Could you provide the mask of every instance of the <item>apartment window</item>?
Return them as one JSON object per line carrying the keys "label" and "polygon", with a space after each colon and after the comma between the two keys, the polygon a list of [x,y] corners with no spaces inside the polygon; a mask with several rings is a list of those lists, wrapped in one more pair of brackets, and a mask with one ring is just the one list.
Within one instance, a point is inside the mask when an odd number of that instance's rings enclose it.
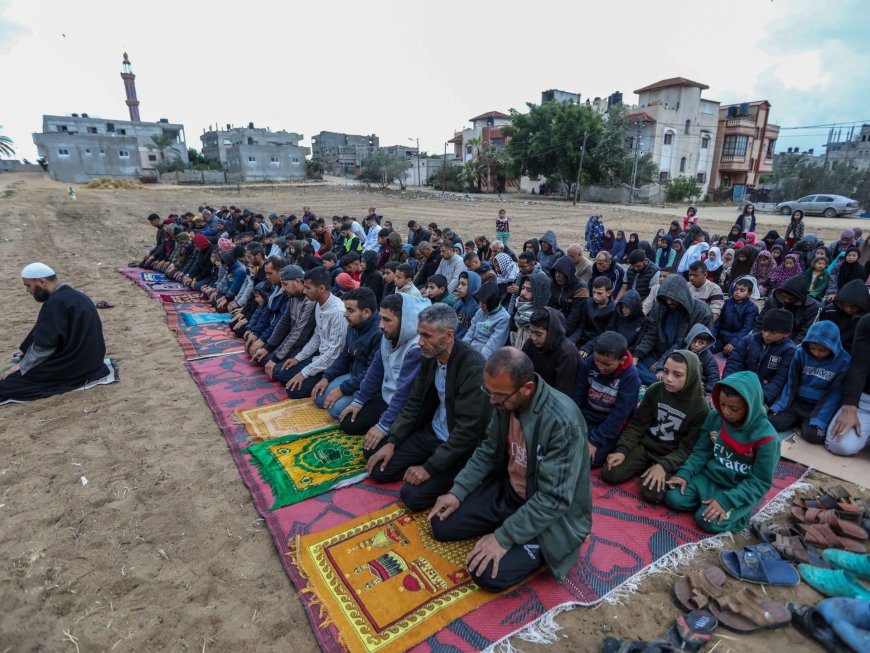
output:
{"label": "apartment window", "polygon": [[300,162],[298,157],[293,157],[291,162],[293,166],[294,165],[299,165]]}
{"label": "apartment window", "polygon": [[65,148],[58,148],[58,156],[63,157],[69,157],[70,153],[69,149]]}
{"label": "apartment window", "polygon": [[64,132],[64,133],[68,132],[68,130],[67,126],[63,125],[57,125],[56,128],[58,132]]}
{"label": "apartment window", "polygon": [[157,160],[157,156],[153,154],[149,154],[148,156],[148,160],[151,162],[156,162]]}
{"label": "apartment window", "polygon": [[104,156],[105,154],[105,150],[104,148],[100,148],[99,153],[100,155]]}
{"label": "apartment window", "polygon": [[472,154],[472,146],[470,145],[466,145],[466,148],[465,148],[467,156]]}
{"label": "apartment window", "polygon": [[256,156],[248,156],[247,160],[248,164],[248,165],[252,165],[256,163],[257,159],[256,160]]}
{"label": "apartment window", "polygon": [[673,143],[674,133],[671,131],[669,131],[664,134],[664,145],[672,145]]}
{"label": "apartment window", "polygon": [[87,148],[85,150],[85,155],[87,156],[91,156],[91,149]]}
{"label": "apartment window", "polygon": [[708,149],[710,141],[710,137],[705,135],[702,139],[701,144],[701,149]]}
{"label": "apartment window", "polygon": [[667,183],[669,179],[669,172],[665,171],[661,171],[660,174],[660,183]]}
{"label": "apartment window", "polygon": [[679,169],[681,173],[685,172],[686,164],[686,157],[682,157],[680,160],[680,167]]}
{"label": "apartment window", "polygon": [[271,164],[276,166],[280,164],[280,160],[279,157],[274,156],[272,157],[271,158]]}
{"label": "apartment window", "polygon": [[87,133],[94,134],[98,133],[97,132],[97,128],[95,127],[88,127],[87,129]]}
{"label": "apartment window", "polygon": [[223,143],[226,146],[230,146],[232,145],[232,141],[229,139],[225,139],[224,138]]}
{"label": "apartment window", "polygon": [[691,121],[686,119],[684,127],[684,131],[685,135],[690,133]]}
{"label": "apartment window", "polygon": [[130,154],[129,155],[129,150],[128,150],[123,149],[119,150],[119,157],[122,158],[129,158]]}
{"label": "apartment window", "polygon": [[723,145],[722,156],[745,156],[748,146],[749,139],[748,136],[740,135],[730,135],[724,137]]}
{"label": "apartment window", "polygon": [[115,130],[115,124],[110,122],[106,124],[106,128],[107,132],[114,132]]}
{"label": "apartment window", "polygon": [[697,182],[702,184],[706,183],[706,173],[702,172],[698,172],[700,173],[697,173],[696,178]]}
{"label": "apartment window", "polygon": [[126,129],[122,129],[124,128],[120,129],[119,128],[118,133],[121,135],[126,135]]}

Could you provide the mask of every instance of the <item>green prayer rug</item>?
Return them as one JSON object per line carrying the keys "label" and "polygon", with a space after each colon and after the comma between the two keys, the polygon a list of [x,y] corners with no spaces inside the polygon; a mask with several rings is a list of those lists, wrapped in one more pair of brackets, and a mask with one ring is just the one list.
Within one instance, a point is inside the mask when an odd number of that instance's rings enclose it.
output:
{"label": "green prayer rug", "polygon": [[244,450],[258,469],[262,480],[270,485],[275,499],[271,510],[291,505],[333,489],[353,484],[366,477],[366,463],[363,453],[364,437],[346,434],[339,428],[333,426],[304,434],[294,434],[254,444]]}

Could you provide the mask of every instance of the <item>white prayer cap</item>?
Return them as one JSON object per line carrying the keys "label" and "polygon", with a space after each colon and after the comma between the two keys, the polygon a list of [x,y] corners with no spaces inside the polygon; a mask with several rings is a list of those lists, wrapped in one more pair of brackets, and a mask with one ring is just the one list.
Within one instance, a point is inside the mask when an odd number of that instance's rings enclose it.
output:
{"label": "white prayer cap", "polygon": [[37,279],[50,277],[56,274],[54,270],[48,266],[40,262],[34,262],[24,267],[21,272],[21,277],[24,279]]}

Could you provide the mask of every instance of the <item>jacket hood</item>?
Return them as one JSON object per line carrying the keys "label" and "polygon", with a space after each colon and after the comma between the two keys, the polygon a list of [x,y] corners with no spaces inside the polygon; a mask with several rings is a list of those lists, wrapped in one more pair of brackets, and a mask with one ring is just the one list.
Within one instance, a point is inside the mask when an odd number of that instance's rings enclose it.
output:
{"label": "jacket hood", "polygon": [[549,301],[551,293],[551,280],[548,275],[540,271],[536,270],[530,274],[520,276],[517,281],[517,285],[521,287],[525,279],[529,279],[531,283],[533,292],[533,299],[532,303],[534,308],[538,308],[546,306]]}
{"label": "jacket hood", "polygon": [[473,295],[474,299],[486,306],[486,311],[488,314],[493,312],[499,305],[500,295],[498,284],[490,281],[481,285],[480,289]]}
{"label": "jacket hood", "polygon": [[688,349],[681,349],[674,352],[682,355],[687,362],[687,377],[686,382],[682,390],[675,394],[682,398],[704,398],[703,387],[701,376],[701,365],[699,357]]}
{"label": "jacket hood", "polygon": [[840,302],[847,302],[861,307],[863,313],[870,312],[870,294],[867,287],[864,282],[859,279],[854,279],[845,284],[837,293],[835,297],[835,303],[839,306]]}
{"label": "jacket hood", "polygon": [[688,283],[680,274],[671,274],[662,282],[658,291],[656,298],[660,303],[665,303],[665,299],[669,298],[679,303],[683,308],[687,314],[691,314],[694,300],[692,297],[688,288]]}
{"label": "jacket hood", "polygon": [[702,324],[694,324],[688,332],[684,342],[686,347],[689,348],[693,340],[702,334],[708,336],[709,344],[701,351],[705,351],[713,346],[716,340],[711,331],[707,327]]}
{"label": "jacket hood", "polygon": [[399,294],[402,298],[402,318],[398,340],[393,345],[394,348],[399,348],[408,342],[408,341],[417,337],[417,330],[418,316],[421,311],[431,305],[431,302],[427,299],[413,295],[405,294]]}
{"label": "jacket hood", "polygon": [[402,241],[401,237],[397,232],[393,231],[387,236],[387,240],[388,240],[393,251],[398,251],[402,250]]}
{"label": "jacket hood", "polygon": [[617,311],[621,311],[621,306],[624,305],[629,307],[631,311],[630,315],[628,319],[633,320],[642,316],[642,300],[639,294],[636,290],[632,289],[624,293],[620,299],[616,304]]}
{"label": "jacket hood", "polygon": [[549,315],[549,324],[547,336],[543,351],[553,351],[555,347],[561,343],[566,331],[566,323],[564,315],[559,311],[551,307],[544,307]]}
{"label": "jacket hood", "polygon": [[808,291],[808,287],[806,279],[801,275],[790,278],[784,282],[782,286],[773,291],[776,299],[783,303],[779,297],[780,293],[788,293],[798,298],[800,306],[806,303]]}
{"label": "jacket hood", "polygon": [[754,300],[760,299],[760,293],[757,279],[751,275],[744,275],[734,279],[734,280],[729,287],[728,291],[729,297],[734,289],[735,284],[739,281],[747,282],[751,285],[750,298]]}
{"label": "jacket hood", "polygon": [[474,299],[476,293],[480,290],[482,283],[481,278],[477,272],[471,271],[462,271],[459,276],[461,278],[465,277],[467,280],[468,289],[467,287],[466,301],[470,299]]}
{"label": "jacket hood", "polygon": [[747,416],[743,424],[733,426],[741,431],[741,433],[749,435],[752,441],[760,440],[769,436],[769,428],[759,428],[767,418],[764,402],[763,390],[757,374],[747,371],[741,371],[732,374],[715,384],[712,394],[712,400],[715,407],[721,414],[719,401],[721,386],[726,386],[737,392],[747,404],[748,408]]}
{"label": "jacket hood", "polygon": [[539,240],[542,242],[545,242],[549,244],[551,249],[551,254],[556,252],[558,248],[556,235],[554,231],[548,230],[543,234]]}
{"label": "jacket hood", "polygon": [[812,324],[803,340],[803,343],[814,343],[825,347],[831,351],[833,355],[831,358],[834,359],[838,357],[843,349],[840,336],[839,330],[834,322],[827,320],[823,320]]}
{"label": "jacket hood", "polygon": [[572,278],[575,277],[575,268],[572,260],[566,256],[562,256],[556,260],[550,270],[553,279],[555,282],[555,272],[558,271],[568,277],[568,284],[570,287]]}

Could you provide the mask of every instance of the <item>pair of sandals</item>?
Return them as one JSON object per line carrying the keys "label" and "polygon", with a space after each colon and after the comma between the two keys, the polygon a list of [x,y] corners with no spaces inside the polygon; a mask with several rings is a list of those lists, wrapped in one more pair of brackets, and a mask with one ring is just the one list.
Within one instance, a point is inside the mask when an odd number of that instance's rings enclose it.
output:
{"label": "pair of sandals", "polygon": [[738,589],[726,588],[727,577],[722,569],[713,565],[707,565],[696,569],[686,576],[678,580],[673,589],[674,596],[678,604],[685,610],[709,610],[724,627],[739,633],[750,633],[787,626],[791,621],[791,614],[785,605],[770,599],[745,586]]}
{"label": "pair of sandals", "polygon": [[662,640],[648,641],[631,641],[621,640],[611,637],[607,637],[602,644],[602,653],[666,653],[673,652],[698,653],[711,640],[713,632],[718,625],[718,621],[712,613],[706,610],[694,610],[686,614],[681,614],[675,619],[674,626],[670,628]]}

